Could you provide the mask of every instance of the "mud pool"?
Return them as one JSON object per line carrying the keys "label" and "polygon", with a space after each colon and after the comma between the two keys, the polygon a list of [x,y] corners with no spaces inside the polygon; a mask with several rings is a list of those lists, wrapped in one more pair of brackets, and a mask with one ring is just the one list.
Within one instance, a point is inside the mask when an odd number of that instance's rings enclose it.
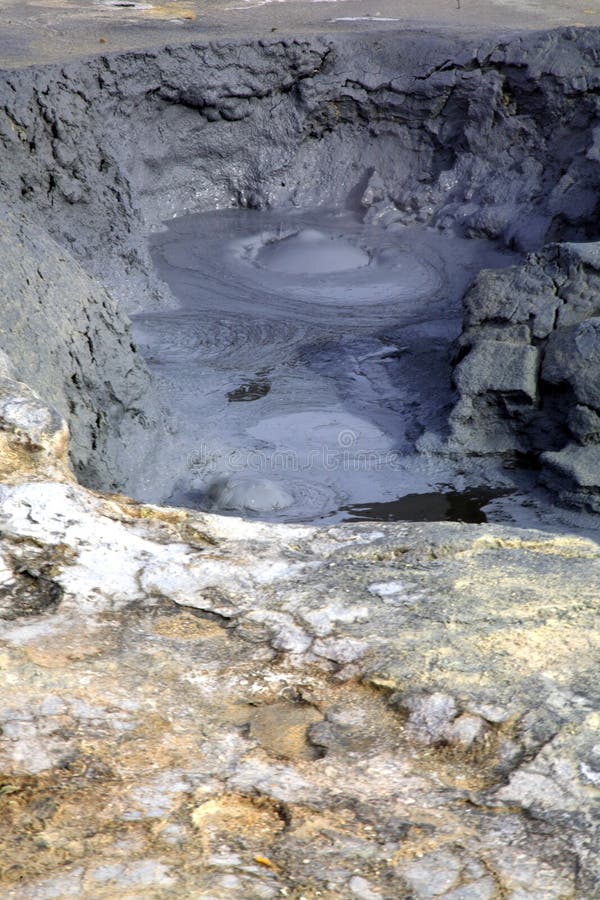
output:
{"label": "mud pool", "polygon": [[[508,267],[517,257],[484,240],[469,240],[428,228],[363,223],[360,216],[349,211],[293,210],[279,211],[223,210],[173,218],[150,242],[158,273],[168,284],[180,305],[179,309],[134,316],[134,337],[157,379],[164,404],[173,414],[164,502],[284,521],[342,521],[349,518],[452,518],[485,521],[481,508],[493,499],[507,492],[507,479],[501,468],[484,474],[476,463],[466,472],[454,462],[426,452],[427,442],[442,434],[452,401],[450,348],[461,329],[460,297],[479,269]],[[446,505],[442,497],[449,492],[459,499]],[[472,495],[483,481],[489,488]]]}

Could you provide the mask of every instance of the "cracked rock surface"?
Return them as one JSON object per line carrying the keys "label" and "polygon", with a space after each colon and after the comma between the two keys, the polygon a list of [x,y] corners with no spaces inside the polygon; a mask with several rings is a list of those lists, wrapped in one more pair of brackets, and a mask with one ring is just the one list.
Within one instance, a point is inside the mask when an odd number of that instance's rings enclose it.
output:
{"label": "cracked rock surface", "polygon": [[453,442],[478,453],[517,452],[541,457],[542,479],[566,501],[599,511],[600,449],[600,261],[597,243],[569,243],[552,245],[539,254],[532,254],[524,265],[500,272],[483,272],[465,298],[465,325],[459,344],[462,359],[455,368],[455,378],[460,397],[451,417]]}
{"label": "cracked rock surface", "polygon": [[134,504],[122,498],[90,494],[78,486],[47,481],[2,487],[2,544],[0,797],[3,897],[204,897],[559,898],[596,896],[599,774],[595,610],[600,580],[600,550],[590,541],[506,528],[451,525],[346,526],[326,530],[252,523]]}

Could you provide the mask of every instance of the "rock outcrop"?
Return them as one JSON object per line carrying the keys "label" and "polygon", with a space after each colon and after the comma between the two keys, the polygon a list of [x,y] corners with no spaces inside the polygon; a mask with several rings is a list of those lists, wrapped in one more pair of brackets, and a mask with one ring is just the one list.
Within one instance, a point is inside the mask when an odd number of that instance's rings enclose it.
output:
{"label": "rock outcrop", "polygon": [[595,541],[507,528],[433,524],[358,525],[324,529],[255,523],[135,504],[123,497],[92,494],[76,484],[27,478],[0,488],[1,561],[0,574],[0,880],[5,898],[90,897],[239,897],[429,898],[594,898],[598,881],[597,801],[600,785],[596,610],[600,577],[600,551]]}
{"label": "rock outcrop", "polygon": [[157,451],[164,436],[164,417],[152,396],[150,379],[144,363],[133,347],[128,322],[118,302],[39,226],[23,213],[2,206],[0,228],[0,287],[1,309],[0,349],[13,361],[13,378],[29,385],[68,422],[71,436],[70,455],[75,475],[89,486],[143,494],[152,483]]}
{"label": "rock outcrop", "polygon": [[458,347],[459,359],[454,374],[460,398],[451,416],[451,446],[475,453],[518,455],[538,462],[543,482],[556,492],[561,501],[600,511],[600,244],[552,244],[539,253],[531,255],[524,264],[501,272],[483,271],[464,299],[465,323]]}

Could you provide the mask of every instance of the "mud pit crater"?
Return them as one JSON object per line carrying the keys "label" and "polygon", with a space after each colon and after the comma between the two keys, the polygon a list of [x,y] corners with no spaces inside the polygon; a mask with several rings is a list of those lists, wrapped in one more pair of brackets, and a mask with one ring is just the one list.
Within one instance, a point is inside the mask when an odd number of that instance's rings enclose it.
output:
{"label": "mud pit crater", "polygon": [[[434,33],[212,44],[106,56],[68,65],[1,74],[1,292],[7,321],[0,340],[3,431],[15,464],[1,486],[4,616],[0,678],[8,697],[0,734],[3,867],[9,894],[21,897],[153,895],[386,897],[594,897],[598,885],[593,803],[598,770],[595,660],[598,544],[572,535],[574,521],[532,506],[531,521],[562,531],[558,536],[500,526],[370,522],[317,530],[138,504],[108,490],[161,501],[175,476],[204,503],[206,475],[197,435],[222,456],[224,428],[199,418],[197,386],[183,428],[161,411],[174,391],[206,370],[224,415],[266,451],[275,418],[296,456],[332,443],[337,456],[399,454],[418,463],[380,476],[382,493],[392,476],[406,480],[404,500],[356,502],[306,489],[303,507],[361,519],[414,518],[414,482],[421,477],[427,514],[437,519],[487,505],[492,471],[523,480],[532,501],[531,475],[501,468],[529,457],[570,503],[594,506],[598,447],[594,377],[599,258],[596,242],[598,34],[572,31],[502,40],[447,39]],[[332,289],[316,309],[300,279],[291,295],[265,290],[265,279],[282,275],[240,258],[230,241],[279,236],[279,223],[250,224],[283,217],[282,235],[316,231],[369,253],[370,265],[309,276]],[[343,305],[335,280],[360,293],[371,280],[380,240],[391,241],[391,258],[420,259],[437,287],[415,303],[384,279],[377,301]],[[147,245],[167,246],[169,233],[201,221],[215,252],[183,255],[179,279],[189,297],[183,299],[158,278]],[[480,273],[455,267],[465,246],[531,256]],[[71,464],[89,491],[72,482],[64,463],[66,427],[42,402],[51,402],[71,424]],[[221,507],[253,489],[243,481],[213,487]],[[284,409],[279,388],[297,377],[305,392]],[[131,337],[127,310],[154,371],[151,378]],[[240,292],[223,276],[239,263],[244,273]],[[275,358],[256,363],[258,345]],[[430,404],[445,389],[449,404]],[[451,476],[438,492],[441,468]]]}
{"label": "mud pit crater", "polygon": [[258,266],[285,275],[310,277],[314,275],[324,275],[358,269],[368,265],[371,261],[370,255],[359,247],[354,246],[344,238],[331,236],[315,229],[304,229],[284,235],[263,235],[258,242],[258,251],[253,254],[251,248],[253,244],[247,245],[250,259]]}
{"label": "mud pit crater", "polygon": [[[449,40],[433,32],[216,43],[107,55],[75,64],[10,72],[3,85],[7,165],[0,178],[21,244],[38,226],[51,236],[67,282],[72,265],[83,268],[96,304],[84,303],[76,353],[58,318],[43,367],[25,351],[21,334],[6,338],[6,353],[21,356],[19,376],[56,406],[72,427],[71,460],[84,485],[127,492],[138,499],[293,521],[342,521],[347,507],[401,509],[402,496],[497,492],[498,498],[475,518],[519,523],[589,527],[588,513],[598,510],[600,401],[589,387],[600,360],[593,322],[598,318],[596,228],[600,184],[594,92],[597,32],[566,29],[506,39]],[[31,267],[40,294],[45,287],[32,250]],[[109,302],[102,289],[117,300],[118,311],[97,312]],[[577,511],[554,513],[554,500]],[[37,337],[40,348],[49,341],[42,326]],[[132,345],[126,313],[134,318]]]}

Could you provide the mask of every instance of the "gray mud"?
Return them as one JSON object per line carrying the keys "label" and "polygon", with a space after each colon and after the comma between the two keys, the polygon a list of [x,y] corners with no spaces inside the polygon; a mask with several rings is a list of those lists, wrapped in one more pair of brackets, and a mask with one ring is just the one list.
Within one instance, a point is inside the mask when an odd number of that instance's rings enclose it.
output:
{"label": "gray mud", "polygon": [[387,503],[416,490],[423,494],[464,481],[455,465],[417,453],[416,442],[425,430],[441,432],[452,404],[450,349],[461,329],[461,296],[481,266],[501,268],[518,258],[482,240],[468,240],[416,226],[365,224],[357,213],[314,210],[227,211],[178,217],[151,240],[157,270],[180,303],[179,310],[134,316],[134,337],[155,376],[162,401],[178,423],[167,456],[163,455],[163,502],[291,521],[341,520],[349,504]]}
{"label": "gray mud", "polygon": [[[538,492],[533,501],[534,475],[507,469],[503,459],[458,458],[454,455],[428,452],[427,446],[447,438],[447,419],[457,400],[452,387],[452,354],[462,326],[462,295],[480,269],[500,270],[518,262],[520,257],[487,240],[462,238],[426,227],[364,222],[364,216],[348,211],[284,209],[267,211],[223,210],[175,218],[151,238],[151,250],[158,272],[180,303],[179,309],[133,316],[133,334],[155,377],[161,400],[174,418],[174,431],[161,457],[161,502],[278,521],[337,522],[361,518],[520,522],[532,518],[560,528],[549,497]],[[586,516],[570,517],[571,527],[591,524]]]}

